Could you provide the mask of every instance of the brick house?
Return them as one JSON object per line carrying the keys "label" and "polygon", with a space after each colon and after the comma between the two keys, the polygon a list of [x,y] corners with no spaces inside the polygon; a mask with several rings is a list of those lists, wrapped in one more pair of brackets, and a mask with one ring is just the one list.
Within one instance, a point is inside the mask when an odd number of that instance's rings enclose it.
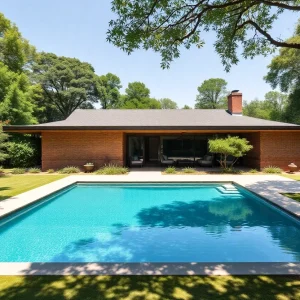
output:
{"label": "brick house", "polygon": [[81,166],[88,162],[93,162],[97,168],[108,163],[123,165],[128,165],[130,159],[134,154],[143,159],[146,165],[158,165],[162,156],[190,159],[194,161],[208,153],[208,140],[216,136],[236,135],[247,138],[254,147],[239,163],[243,165],[259,169],[272,164],[287,170],[287,165],[292,162],[300,166],[300,126],[284,123],[253,118],[242,115],[242,93],[232,92],[228,97],[228,110],[201,109],[181,110],[75,110],[66,120],[44,124],[21,126],[17,125],[11,126],[4,126],[4,131],[11,132],[40,134],[42,139],[42,170],[57,169],[67,166]]}

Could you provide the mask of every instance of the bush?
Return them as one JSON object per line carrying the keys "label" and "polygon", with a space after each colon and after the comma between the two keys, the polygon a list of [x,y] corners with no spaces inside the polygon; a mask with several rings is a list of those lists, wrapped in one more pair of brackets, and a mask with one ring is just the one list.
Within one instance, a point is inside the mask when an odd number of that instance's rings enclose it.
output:
{"label": "bush", "polygon": [[254,173],[252,174],[257,173],[258,173],[258,170],[256,169],[252,169],[248,172],[250,173]]}
{"label": "bush", "polygon": [[22,168],[16,168],[12,169],[11,173],[14,174],[22,174],[26,173],[26,170]]}
{"label": "bush", "polygon": [[127,174],[128,172],[128,168],[124,167],[121,167],[116,165],[108,164],[110,165],[106,165],[95,172],[95,174],[102,175],[118,175]]}
{"label": "bush", "polygon": [[0,173],[3,173],[4,171],[4,170],[3,166],[0,166]]}
{"label": "bush", "polygon": [[176,172],[176,168],[174,167],[167,167],[164,172],[168,174],[175,174]]}
{"label": "bush", "polygon": [[55,170],[53,169],[48,169],[47,172],[47,173],[51,174],[49,173],[55,173]]}
{"label": "bush", "polygon": [[194,173],[197,171],[195,169],[190,167],[185,167],[187,168],[183,168],[182,171],[182,172],[187,173]]}
{"label": "bush", "polygon": [[263,173],[275,174],[279,174],[282,173],[282,169],[276,166],[268,166],[262,169]]}
{"label": "bush", "polygon": [[30,173],[39,173],[42,171],[38,168],[31,168],[27,171]]}
{"label": "bush", "polygon": [[10,164],[14,167],[26,168],[36,164],[36,151],[33,147],[29,142],[8,142],[7,145],[8,154],[10,159]]}
{"label": "bush", "polygon": [[229,174],[241,174],[244,173],[240,170],[235,169],[228,167],[226,168],[222,168],[222,173]]}
{"label": "bush", "polygon": [[69,174],[80,173],[80,169],[78,167],[72,166],[68,166],[64,168],[60,170],[59,169],[59,173],[64,174]]}

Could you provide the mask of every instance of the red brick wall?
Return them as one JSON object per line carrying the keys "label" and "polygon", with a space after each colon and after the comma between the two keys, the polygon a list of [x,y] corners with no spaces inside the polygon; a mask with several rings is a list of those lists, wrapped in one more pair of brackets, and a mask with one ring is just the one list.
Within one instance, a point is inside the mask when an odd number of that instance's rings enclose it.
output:
{"label": "red brick wall", "polygon": [[260,167],[262,168],[271,165],[280,167],[284,170],[288,169],[287,165],[293,161],[299,168],[300,166],[300,132],[262,132],[260,140],[261,140],[261,158]]}
{"label": "red brick wall", "polygon": [[93,162],[97,168],[105,164],[110,163],[121,165],[124,165],[124,149],[125,145],[124,140],[124,134],[121,132],[97,132],[42,132],[42,167],[43,171],[51,168],[58,169],[68,166],[81,166],[88,162]]}

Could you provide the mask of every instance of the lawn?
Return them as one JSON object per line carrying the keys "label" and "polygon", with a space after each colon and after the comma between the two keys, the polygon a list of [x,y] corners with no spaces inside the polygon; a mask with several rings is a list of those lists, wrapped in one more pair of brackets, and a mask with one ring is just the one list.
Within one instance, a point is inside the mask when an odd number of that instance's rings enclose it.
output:
{"label": "lawn", "polygon": [[19,194],[38,187],[57,180],[66,177],[66,175],[31,175],[28,174],[24,175],[10,175],[0,176],[0,201]]}
{"label": "lawn", "polygon": [[52,300],[101,300],[105,299],[116,300],[136,300],[141,299],[150,300],[160,300],[181,299],[188,300],[195,299],[199,300],[212,299],[216,300],[221,299],[228,299],[232,300],[243,299],[287,300],[300,299],[300,276],[253,276],[4,276],[0,277],[0,299],[11,300],[31,300],[35,299]]}
{"label": "lawn", "polygon": [[300,202],[300,193],[283,193],[284,196],[288,197],[297,201]]}
{"label": "lawn", "polygon": [[280,175],[291,179],[293,179],[299,181],[300,181],[300,175],[298,174],[282,174]]}

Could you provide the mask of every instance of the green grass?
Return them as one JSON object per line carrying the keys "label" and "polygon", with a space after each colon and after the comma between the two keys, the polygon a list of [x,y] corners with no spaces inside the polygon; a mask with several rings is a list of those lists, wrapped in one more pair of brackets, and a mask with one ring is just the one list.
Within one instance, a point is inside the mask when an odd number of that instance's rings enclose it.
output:
{"label": "green grass", "polygon": [[300,193],[282,193],[282,195],[283,195],[290,198],[295,200],[299,202],[300,202]]}
{"label": "green grass", "polygon": [[280,176],[282,176],[293,179],[295,180],[300,181],[300,175],[298,174],[283,174]]}
{"label": "green grass", "polygon": [[0,201],[16,195],[38,187],[43,185],[65,177],[65,175],[31,175],[28,174],[24,175],[12,175],[0,176]]}
{"label": "green grass", "polygon": [[247,299],[256,300],[260,299],[271,300],[293,300],[300,299],[300,276],[253,276],[0,276],[0,299],[11,300],[32,300],[36,299],[51,300],[101,300],[105,299],[116,300],[168,300],[172,299],[193,300],[217,300],[222,299],[230,300]]}

